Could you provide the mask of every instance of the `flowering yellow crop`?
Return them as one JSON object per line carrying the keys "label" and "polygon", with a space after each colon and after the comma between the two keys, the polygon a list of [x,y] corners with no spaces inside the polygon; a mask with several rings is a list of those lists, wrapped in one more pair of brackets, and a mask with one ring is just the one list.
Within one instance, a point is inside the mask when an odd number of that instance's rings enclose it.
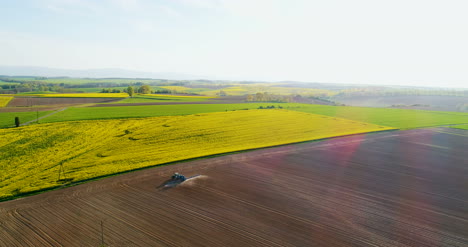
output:
{"label": "flowering yellow crop", "polygon": [[8,97],[0,96],[0,107],[4,107],[8,105],[8,103],[15,97]]}
{"label": "flowering yellow crop", "polygon": [[63,94],[36,94],[33,96],[48,97],[77,97],[84,98],[88,97],[95,98],[107,97],[112,98],[125,98],[130,96],[126,93],[73,93],[65,94],[67,93]]}
{"label": "flowering yellow crop", "polygon": [[217,95],[221,92],[219,91],[224,91],[227,95],[236,96],[240,96],[245,95],[249,93],[249,89],[247,87],[237,86],[233,86],[231,87],[223,88],[221,89],[208,91],[202,92],[203,94],[208,95]]}
{"label": "flowering yellow crop", "polygon": [[220,91],[224,91],[227,95],[240,96],[248,94],[254,94],[259,92],[263,93],[267,92],[268,94],[283,95],[291,95],[314,96],[331,96],[337,94],[337,93],[329,90],[319,89],[306,88],[286,87],[279,87],[263,84],[252,84],[250,85],[241,85],[228,87],[216,90],[206,91],[202,92],[203,94],[208,95],[217,95]]}
{"label": "flowering yellow crop", "polygon": [[66,178],[77,181],[134,169],[180,160],[222,153],[317,139],[335,136],[391,129],[386,127],[343,119],[293,111],[267,109],[269,110],[248,110],[180,116],[173,116],[138,119],[67,122],[34,125],[8,129],[0,129],[0,149],[2,153],[0,160],[0,198],[33,191],[59,186],[58,180],[60,165],[64,168]]}
{"label": "flowering yellow crop", "polygon": [[218,98],[216,97],[211,96],[207,96],[189,95],[176,95],[158,94],[139,94],[137,95],[149,96],[161,98],[165,97],[172,98],[202,98],[207,99]]}

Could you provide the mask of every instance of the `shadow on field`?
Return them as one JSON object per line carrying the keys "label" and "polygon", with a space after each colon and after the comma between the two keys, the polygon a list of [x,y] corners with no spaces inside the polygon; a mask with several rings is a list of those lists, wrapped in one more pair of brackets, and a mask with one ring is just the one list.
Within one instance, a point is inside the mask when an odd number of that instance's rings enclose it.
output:
{"label": "shadow on field", "polygon": [[206,176],[202,175],[195,175],[188,178],[184,180],[179,180],[169,179],[163,182],[163,183],[156,187],[158,190],[162,191],[173,188],[183,183],[184,185],[189,186],[193,186],[196,180],[198,180],[206,178]]}
{"label": "shadow on field", "polygon": [[163,183],[156,187],[158,190],[163,191],[173,188],[182,183],[184,181],[176,180],[169,179],[163,182]]}

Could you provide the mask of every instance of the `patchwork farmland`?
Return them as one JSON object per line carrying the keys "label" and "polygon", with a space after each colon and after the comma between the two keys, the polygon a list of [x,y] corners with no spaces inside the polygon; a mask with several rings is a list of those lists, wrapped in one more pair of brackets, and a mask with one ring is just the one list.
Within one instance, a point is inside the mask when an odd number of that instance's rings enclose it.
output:
{"label": "patchwork farmland", "polygon": [[95,247],[159,246],[256,247],[322,247],[468,247],[468,65],[466,35],[462,28],[468,26],[465,1],[382,1],[339,1],[141,0],[26,0],[22,1],[2,1],[0,85],[0,247],[84,246]]}
{"label": "patchwork farmland", "polygon": [[[466,199],[466,150],[468,114],[460,112],[430,111],[340,106],[319,98],[276,96],[265,93],[249,97],[232,95],[216,97],[219,88],[186,88],[161,86],[159,90],[181,90],[205,92],[212,96],[192,95],[137,94],[132,97],[117,93],[97,93],[99,89],[87,88],[91,93],[69,94],[32,92],[10,96],[5,94],[0,116],[0,246],[224,246],[228,243],[234,246],[449,246],[463,246],[467,245]],[[175,171],[188,177],[200,175],[171,188],[163,186]],[[224,94],[238,93],[247,88],[253,92],[257,86],[241,87],[225,87]],[[286,100],[297,99],[296,103],[268,102],[267,97]],[[273,87],[278,93],[303,89]],[[16,116],[21,120],[21,127],[14,128]],[[317,90],[317,94],[335,93]]]}
{"label": "patchwork farmland", "polygon": [[[465,246],[468,242],[467,199],[466,183],[468,179],[466,169],[468,162],[466,155],[459,155],[465,151],[467,134],[463,130],[436,128],[360,135],[317,142],[290,145],[148,169],[12,201],[2,202],[0,209],[0,246],[98,246],[103,243],[109,246],[219,246],[228,244],[234,246]],[[157,188],[175,171],[188,175],[202,174],[198,178],[171,189]]]}
{"label": "patchwork farmland", "polygon": [[4,171],[0,176],[0,199],[3,199],[56,187],[62,186],[63,182],[56,179],[63,168],[63,176],[75,182],[170,162],[218,154],[312,140],[342,135],[347,135],[367,132],[389,130],[394,128],[306,113],[283,110],[251,110],[240,111],[140,119],[68,122],[27,126],[19,129],[0,129],[0,146],[4,153],[0,158],[0,162]]}

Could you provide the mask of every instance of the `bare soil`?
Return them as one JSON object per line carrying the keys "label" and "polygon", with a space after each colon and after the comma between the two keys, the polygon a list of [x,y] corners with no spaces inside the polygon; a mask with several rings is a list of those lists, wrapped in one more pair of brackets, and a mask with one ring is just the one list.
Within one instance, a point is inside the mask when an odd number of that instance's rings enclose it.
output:
{"label": "bare soil", "polygon": [[[259,150],[147,169],[24,198],[0,203],[0,246],[100,246],[102,239],[109,246],[468,246],[468,157],[466,151],[468,131],[440,128],[435,128],[361,135]],[[204,175],[169,189],[160,188],[175,171],[188,177],[199,174]]]}

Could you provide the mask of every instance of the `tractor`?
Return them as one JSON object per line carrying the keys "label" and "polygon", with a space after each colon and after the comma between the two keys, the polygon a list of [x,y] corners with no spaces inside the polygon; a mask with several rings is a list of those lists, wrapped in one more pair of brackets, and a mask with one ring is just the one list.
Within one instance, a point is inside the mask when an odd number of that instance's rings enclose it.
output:
{"label": "tractor", "polygon": [[185,176],[182,175],[176,172],[175,174],[174,172],[174,176],[173,174],[171,178],[173,180],[171,181],[178,182],[184,182],[186,180]]}

